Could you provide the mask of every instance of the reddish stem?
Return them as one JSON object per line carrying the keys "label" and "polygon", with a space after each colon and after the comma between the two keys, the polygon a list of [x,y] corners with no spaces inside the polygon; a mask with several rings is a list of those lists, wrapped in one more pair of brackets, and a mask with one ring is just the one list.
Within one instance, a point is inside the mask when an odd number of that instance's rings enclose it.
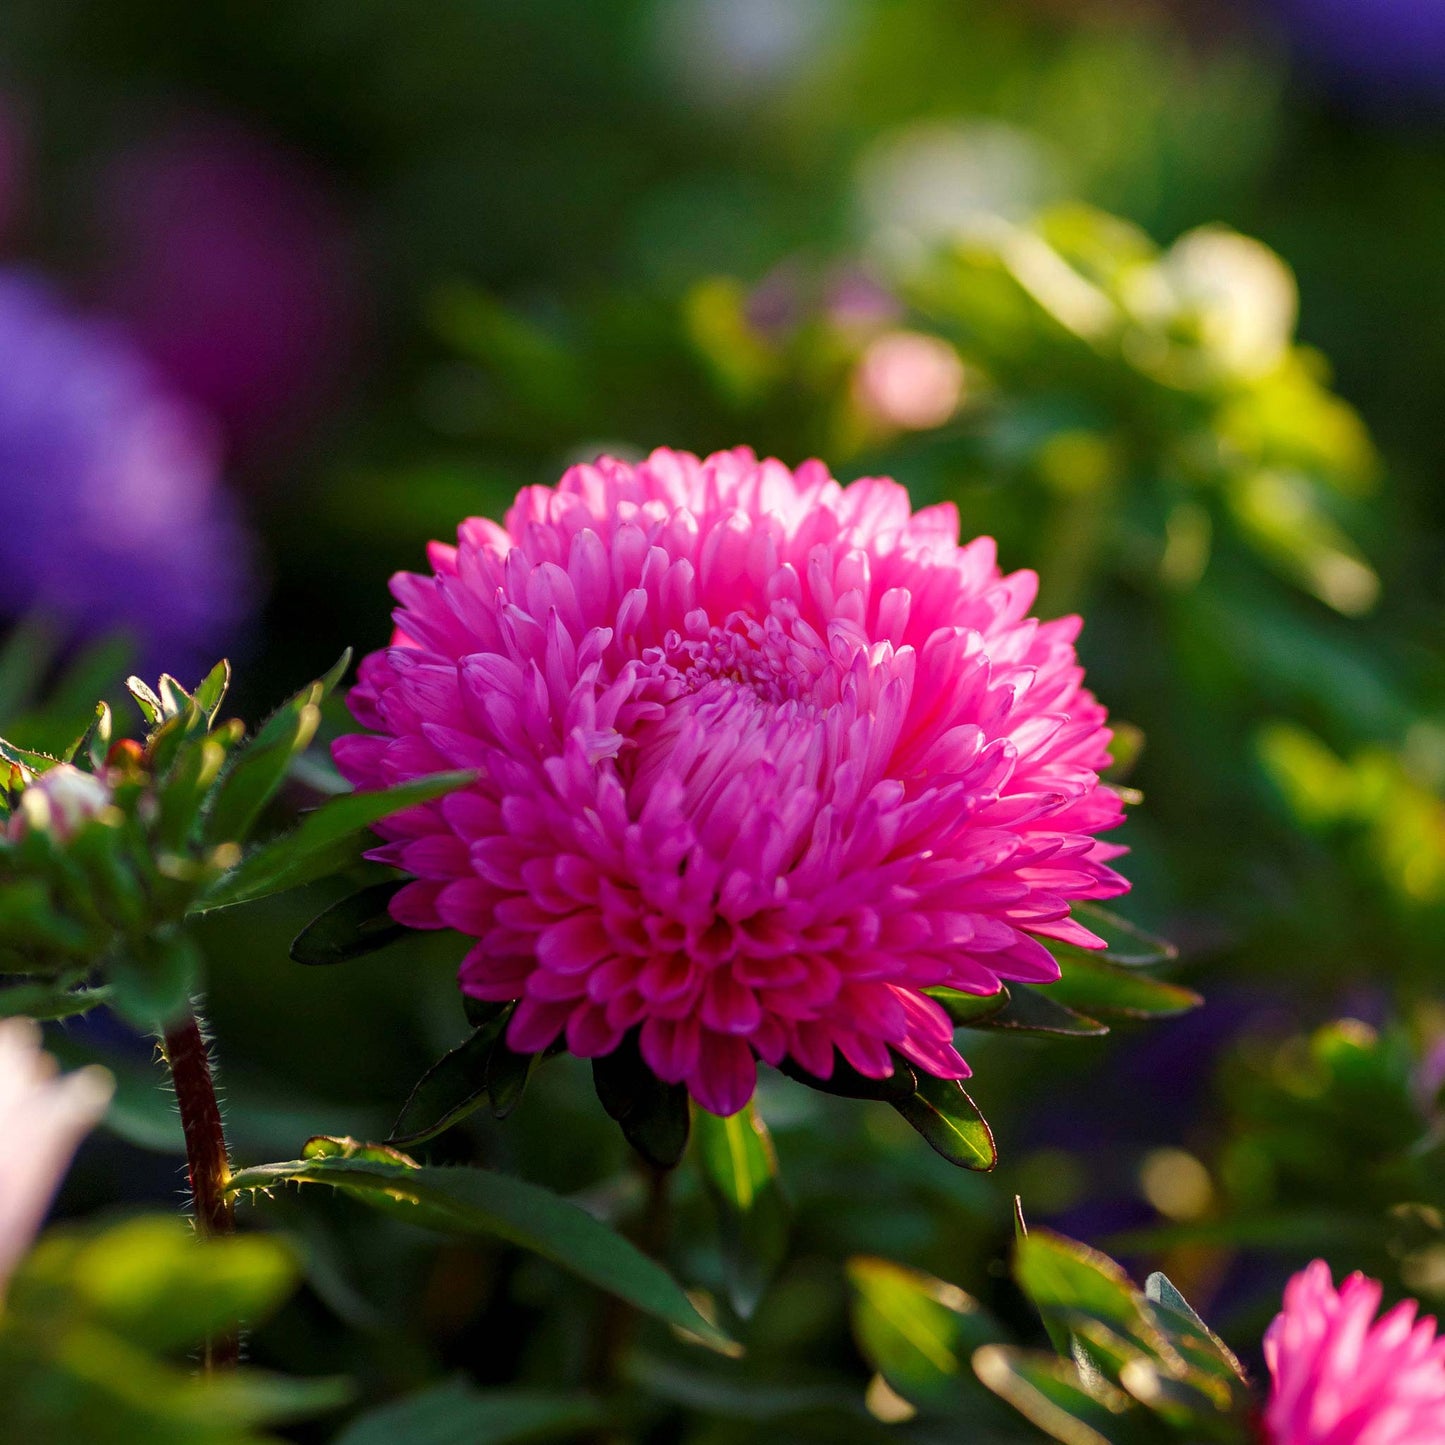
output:
{"label": "reddish stem", "polygon": [[[166,1029],[161,1042],[178,1103],[186,1147],[188,1171],[197,1230],[204,1237],[224,1236],[234,1232],[234,1207],[225,1190],[231,1173],[222,1119],[213,1081],[208,1047],[195,1014],[190,1011],[183,1020]],[[206,1363],[208,1368],[225,1367],[237,1363],[240,1342],[233,1336],[207,1342]]]}

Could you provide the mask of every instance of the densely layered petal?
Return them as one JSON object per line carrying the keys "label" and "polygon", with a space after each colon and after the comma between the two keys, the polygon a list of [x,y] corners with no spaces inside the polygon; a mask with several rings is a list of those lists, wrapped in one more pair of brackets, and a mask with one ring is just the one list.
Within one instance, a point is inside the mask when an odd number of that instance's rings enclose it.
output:
{"label": "densely layered petal", "polygon": [[792,469],[741,450],[700,458],[662,450],[636,465],[605,458],[520,494],[503,522],[464,521],[455,548],[433,548],[431,575],[399,575],[394,644],[364,661],[351,708],[370,733],[339,742],[336,762],[357,787],[377,787],[453,766],[478,771],[470,790],[387,821],[377,857],[417,875],[393,906],[403,923],[457,928],[478,940],[461,967],[462,989],[478,998],[519,1001],[509,1028],[513,1047],[539,1049],[561,1036],[576,1054],[605,1055],[635,1028],[648,1065],[716,1112],[733,1113],[752,1094],[757,1056],[827,1076],[839,1055],[866,1074],[887,1075],[897,1054],[942,1077],[966,1076],[945,1015],[921,990],[937,985],[988,994],[1006,980],[1049,981],[1058,971],[1039,937],[1095,942],[1069,918],[1069,903],[1125,890],[1098,835],[1122,821],[1118,797],[1098,782],[1110,735],[1073,652],[1078,619],[1041,624],[1029,617],[1037,579],[1000,573],[989,538],[959,546],[952,507],[912,512],[905,489],[883,478],[840,486],[817,461]]}

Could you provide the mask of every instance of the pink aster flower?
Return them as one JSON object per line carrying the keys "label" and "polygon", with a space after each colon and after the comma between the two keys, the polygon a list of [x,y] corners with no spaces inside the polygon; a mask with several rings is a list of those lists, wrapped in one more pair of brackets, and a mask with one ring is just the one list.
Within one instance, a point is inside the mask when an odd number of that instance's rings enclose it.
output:
{"label": "pink aster flower", "polygon": [[28,1248],[78,1144],[104,1112],[112,1090],[109,1076],[99,1068],[87,1068],[63,1077],[57,1076],[53,1060],[39,1048],[39,1030],[27,1019],[0,1020],[0,1298],[18,1260]]}
{"label": "pink aster flower", "polygon": [[414,927],[452,927],[478,940],[461,965],[461,988],[479,1000],[518,1001],[507,1028],[512,1049],[537,1052],[561,1037],[576,1055],[606,1056],[634,1029],[647,1066],[718,1115],[735,1113],[754,1092],[756,1058],[829,1078],[838,1054],[867,1077],[890,1076],[897,1053],[936,1077],[967,1077],[946,1013],[922,991],[935,985],[988,995],[1004,980],[1054,981],[1059,970],[1042,937],[1093,947],[1100,941],[1069,917],[1070,900],[1114,896],[1128,886],[1107,864],[1123,850],[1094,836],[1122,821],[1119,799],[1097,780],[1111,733],[1074,657],[1077,617],[1042,624],[1028,617],[1037,579],[1029,572],[1000,575],[990,538],[961,546],[952,505],[912,512],[904,487],[882,478],[840,486],[816,460],[794,470],[741,449],[702,459],[661,449],[636,466],[608,458],[569,470],[557,486],[524,488],[503,522],[464,521],[456,547],[432,544],[432,576],[398,574],[394,644],[364,660],[350,706],[372,735],[341,738],[336,762],[357,787],[373,788],[447,768],[476,769],[474,786],[386,821],[377,858],[416,875],[393,899],[393,916]]}
{"label": "pink aster flower", "polygon": [[1287,1283],[1282,1309],[1265,1336],[1264,1354],[1273,1385],[1264,1420],[1270,1445],[1436,1445],[1445,1438],[1445,1341],[1438,1337],[1434,1318],[1416,1318],[1417,1303],[1405,1300],[1376,1321],[1381,1298],[1381,1284],[1355,1272],[1336,1291],[1327,1263],[1318,1259]]}

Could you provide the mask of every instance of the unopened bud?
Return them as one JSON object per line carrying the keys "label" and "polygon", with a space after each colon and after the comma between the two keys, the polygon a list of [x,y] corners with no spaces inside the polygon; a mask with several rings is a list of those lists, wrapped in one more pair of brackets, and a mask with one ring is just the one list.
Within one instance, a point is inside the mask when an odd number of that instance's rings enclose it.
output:
{"label": "unopened bud", "polygon": [[39,776],[21,795],[18,806],[10,821],[9,836],[16,840],[32,829],[48,832],[60,843],[68,842],[85,824],[99,815],[111,802],[111,790],[101,779],[70,764],[59,764]]}

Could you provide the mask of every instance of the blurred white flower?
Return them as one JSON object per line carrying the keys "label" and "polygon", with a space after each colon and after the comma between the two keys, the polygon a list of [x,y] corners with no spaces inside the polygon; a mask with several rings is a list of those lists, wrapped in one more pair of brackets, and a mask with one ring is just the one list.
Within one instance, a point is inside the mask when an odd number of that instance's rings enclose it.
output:
{"label": "blurred white flower", "polygon": [[888,263],[909,265],[949,242],[1004,221],[1025,221],[1056,195],[1055,169],[1041,144],[1027,132],[999,122],[954,123],[926,122],[882,138],[863,157],[857,176],[857,203],[867,248]]}
{"label": "blurred white flower", "polygon": [[691,100],[721,108],[760,100],[786,86],[828,50],[852,8],[848,0],[666,0],[657,11],[658,40],[663,66],[684,85]]}
{"label": "blurred white flower", "polygon": [[57,1187],[81,1139],[103,1115],[112,1091],[112,1080],[103,1069],[91,1067],[61,1077],[53,1059],[40,1048],[40,1029],[29,1019],[0,1020],[0,1297],[19,1259],[28,1248],[44,1218]]}
{"label": "blurred white flower", "polygon": [[1298,296],[1293,275],[1278,255],[1262,243],[1221,226],[1205,226],[1185,234],[1167,253],[1161,266],[1176,305],[1196,318],[1203,344],[1229,371],[1241,376],[1257,376],[1268,372],[1281,360],[1289,346],[1297,320]]}

